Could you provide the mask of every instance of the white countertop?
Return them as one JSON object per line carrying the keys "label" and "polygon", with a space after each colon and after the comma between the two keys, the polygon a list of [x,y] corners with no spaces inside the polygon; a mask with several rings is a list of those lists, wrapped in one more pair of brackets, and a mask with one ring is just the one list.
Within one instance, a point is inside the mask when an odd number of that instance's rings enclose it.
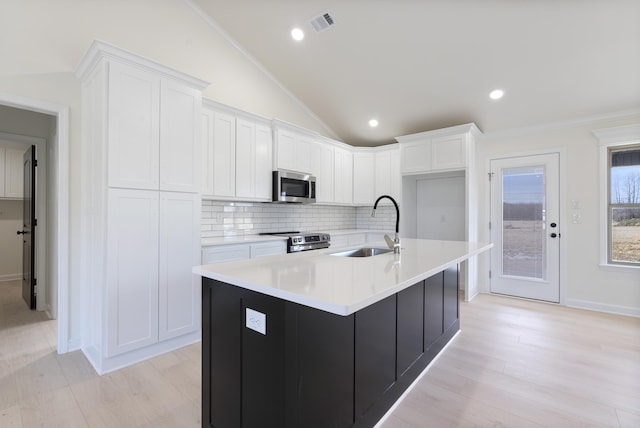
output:
{"label": "white countertop", "polygon": [[[393,253],[361,258],[329,255],[336,249],[319,250],[193,267],[193,273],[206,277],[271,296],[340,315],[349,315],[408,287],[474,255],[481,253],[491,248],[493,244],[468,242],[428,240],[403,238],[401,242],[402,251],[398,258]],[[384,242],[375,242],[360,246],[387,247]]]}

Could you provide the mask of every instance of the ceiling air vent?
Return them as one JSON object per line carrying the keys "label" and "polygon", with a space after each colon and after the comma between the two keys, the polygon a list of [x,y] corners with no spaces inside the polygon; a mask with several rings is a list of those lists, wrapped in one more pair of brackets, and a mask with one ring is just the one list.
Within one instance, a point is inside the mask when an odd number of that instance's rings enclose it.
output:
{"label": "ceiling air vent", "polygon": [[326,30],[330,28],[335,25],[334,19],[328,11],[326,11],[321,14],[311,19],[310,22],[311,25],[316,32],[321,32]]}

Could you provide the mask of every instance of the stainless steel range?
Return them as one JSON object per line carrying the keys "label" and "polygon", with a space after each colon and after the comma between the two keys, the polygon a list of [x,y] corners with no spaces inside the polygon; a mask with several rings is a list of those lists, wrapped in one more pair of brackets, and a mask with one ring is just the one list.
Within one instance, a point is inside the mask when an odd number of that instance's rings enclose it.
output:
{"label": "stainless steel range", "polygon": [[311,250],[326,248],[330,247],[330,235],[326,233],[304,232],[305,233],[297,232],[282,232],[278,233],[268,233],[270,235],[287,237],[287,252],[290,253]]}

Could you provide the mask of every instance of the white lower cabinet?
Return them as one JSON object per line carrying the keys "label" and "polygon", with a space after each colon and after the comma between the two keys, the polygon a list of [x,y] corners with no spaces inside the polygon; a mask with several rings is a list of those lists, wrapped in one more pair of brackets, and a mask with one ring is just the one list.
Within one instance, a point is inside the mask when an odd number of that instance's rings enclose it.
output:
{"label": "white lower cabinet", "polygon": [[120,189],[108,189],[107,251],[106,280],[107,293],[106,310],[107,337],[106,358],[156,343],[158,339],[158,297],[159,201],[159,193],[155,191]]}
{"label": "white lower cabinet", "polygon": [[286,254],[286,241],[282,240],[277,241],[272,241],[260,243],[254,243],[250,244],[250,257],[255,258],[273,255],[279,255]]}
{"label": "white lower cabinet", "polygon": [[238,244],[236,245],[217,245],[205,247],[202,251],[202,263],[207,264],[249,259],[250,257],[250,249],[248,244]]}
{"label": "white lower cabinet", "polygon": [[202,249],[202,263],[207,264],[243,260],[274,255],[282,255],[287,253],[286,244],[286,240],[275,240],[255,243],[237,244],[230,244],[213,245],[207,246]]}
{"label": "white lower cabinet", "polygon": [[195,194],[124,189],[108,189],[106,289],[106,332],[107,336],[105,354],[107,358],[149,346],[170,338],[198,331],[200,314],[199,291],[196,278],[191,272],[191,268],[199,263],[199,249],[198,244],[200,205],[200,197]]}
{"label": "white lower cabinet", "polygon": [[199,264],[200,250],[199,242],[200,236],[200,223],[201,209],[200,198],[194,194],[161,192],[160,197],[159,290],[159,339],[163,340],[184,335],[188,333],[198,331],[200,327],[200,278],[191,272],[191,267]]}

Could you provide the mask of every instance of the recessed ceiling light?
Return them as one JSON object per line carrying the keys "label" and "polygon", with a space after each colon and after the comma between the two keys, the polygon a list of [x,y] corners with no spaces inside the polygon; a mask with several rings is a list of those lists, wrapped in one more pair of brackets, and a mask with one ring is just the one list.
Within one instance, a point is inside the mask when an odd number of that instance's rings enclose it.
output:
{"label": "recessed ceiling light", "polygon": [[494,100],[497,100],[503,97],[504,95],[504,91],[500,89],[496,89],[492,91],[491,91],[489,95],[490,98]]}
{"label": "recessed ceiling light", "polygon": [[304,38],[304,32],[299,28],[295,28],[291,30],[291,35],[294,40],[299,41],[303,40]]}
{"label": "recessed ceiling light", "polygon": [[380,124],[379,123],[377,119],[370,119],[369,122],[369,126],[372,127],[376,127]]}

